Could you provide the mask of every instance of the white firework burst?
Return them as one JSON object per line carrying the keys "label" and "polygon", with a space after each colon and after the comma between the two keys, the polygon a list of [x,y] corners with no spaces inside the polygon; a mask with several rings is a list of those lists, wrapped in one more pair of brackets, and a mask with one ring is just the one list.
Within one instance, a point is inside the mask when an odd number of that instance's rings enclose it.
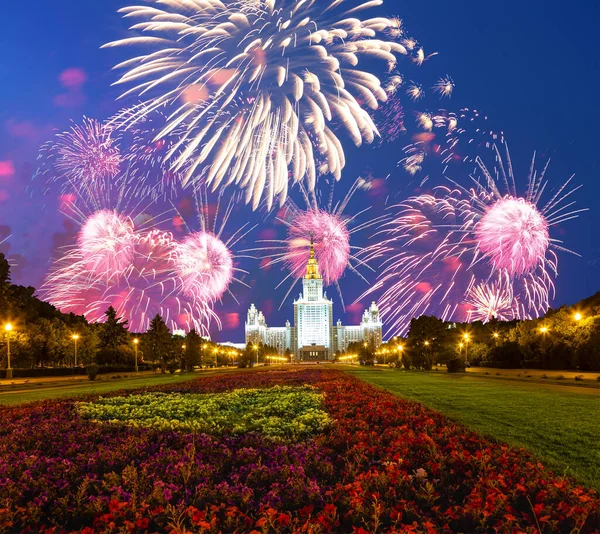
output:
{"label": "white firework burst", "polygon": [[[219,0],[150,0],[149,5],[128,7],[121,10],[125,17],[140,20],[130,28],[140,34],[104,46],[139,45],[150,47],[152,51],[125,61],[116,67],[128,69],[117,83],[132,85],[122,96],[134,94],[148,99],[128,115],[125,127],[143,119],[145,114],[166,105],[171,107],[168,124],[155,134],[157,139],[166,137],[177,128],[184,130],[169,152],[173,171],[185,170],[183,184],[196,180],[196,170],[201,166],[209,166],[206,181],[213,189],[235,183],[246,192],[246,202],[252,202],[255,209],[264,197],[270,209],[276,197],[284,204],[291,178],[294,184],[305,179],[309,190],[314,189],[319,172],[329,172],[338,180],[345,165],[344,150],[333,128],[342,129],[356,145],[372,142],[379,133],[366,108],[375,109],[388,98],[379,78],[371,69],[381,63],[380,71],[385,74],[396,69],[397,56],[410,54],[405,43],[415,42],[404,37],[399,20],[394,18],[358,18],[362,12],[382,4],[384,0],[337,0],[328,3],[306,0],[223,1]],[[418,63],[422,62],[423,51],[412,51]],[[317,166],[314,160],[325,161],[326,165]]]}

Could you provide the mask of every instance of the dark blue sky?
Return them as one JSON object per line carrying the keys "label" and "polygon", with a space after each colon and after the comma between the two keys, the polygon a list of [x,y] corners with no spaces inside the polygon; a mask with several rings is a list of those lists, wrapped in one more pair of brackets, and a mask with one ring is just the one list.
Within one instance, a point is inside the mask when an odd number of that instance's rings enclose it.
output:
{"label": "dark blue sky", "polygon": [[[505,132],[516,168],[526,168],[533,151],[552,157],[550,177],[558,182],[574,173],[585,188],[576,195],[579,207],[588,206],[591,211],[560,229],[560,237],[583,258],[561,254],[554,304],[571,303],[598,291],[600,216],[596,203],[600,192],[600,173],[598,144],[600,64],[597,30],[600,25],[600,3],[592,0],[575,0],[567,3],[556,0],[454,1],[402,2],[386,0],[385,14],[401,16],[410,34],[418,38],[428,52],[440,52],[431,62],[437,73],[451,75],[458,86],[451,101],[442,104],[449,109],[476,108],[486,113],[497,127]],[[79,120],[83,114],[103,120],[116,110],[117,91],[109,86],[117,78],[110,68],[120,59],[118,51],[99,50],[103,43],[123,36],[126,28],[117,12],[123,1],[34,0],[29,2],[8,2],[3,7],[3,30],[0,34],[2,84],[0,90],[0,224],[11,228],[10,253],[24,256],[14,276],[16,282],[40,286],[54,247],[69,241],[61,235],[65,219],[57,212],[55,199],[29,199],[28,188],[40,144],[49,139],[55,129],[66,130],[70,119]],[[252,291],[238,288],[236,294],[242,306],[229,299],[218,311],[228,317],[222,339],[242,340],[246,305],[253,300],[269,309],[268,320],[276,325],[292,315],[290,305],[280,315],[276,311],[285,291],[274,291],[272,273],[258,271],[256,263],[249,265]],[[398,157],[398,147],[390,146],[379,149],[377,168],[395,170]],[[354,278],[341,282],[349,302],[361,292]],[[365,169],[347,168],[343,178],[351,181]],[[345,321],[356,320],[356,312],[345,317],[337,301],[335,314]],[[245,210],[233,216],[244,219]]]}

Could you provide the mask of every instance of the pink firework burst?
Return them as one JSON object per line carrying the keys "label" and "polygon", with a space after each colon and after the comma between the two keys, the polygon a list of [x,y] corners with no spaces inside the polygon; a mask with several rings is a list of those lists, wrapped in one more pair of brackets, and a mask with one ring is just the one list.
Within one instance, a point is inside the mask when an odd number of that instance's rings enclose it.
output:
{"label": "pink firework burst", "polygon": [[370,268],[365,260],[360,257],[361,248],[351,245],[351,235],[376,224],[383,218],[375,218],[363,223],[353,223],[370,208],[363,210],[352,216],[345,215],[344,211],[357,190],[368,190],[373,186],[369,180],[359,178],[354,183],[342,201],[334,204],[334,192],[335,182],[331,184],[326,195],[321,195],[321,191],[308,191],[302,187],[299,187],[307,207],[303,210],[288,197],[282,216],[276,219],[287,227],[287,237],[281,240],[264,240],[269,245],[258,249],[250,249],[268,253],[274,257],[264,266],[269,267],[280,262],[288,273],[278,287],[291,278],[294,282],[283,299],[282,306],[297,282],[304,276],[307,262],[309,258],[309,245],[312,237],[314,243],[316,256],[325,286],[336,285],[343,305],[344,301],[339,283],[347,270],[356,274],[368,283],[357,267]]}
{"label": "pink firework burst", "polygon": [[477,225],[475,233],[481,252],[487,256],[495,269],[506,269],[510,275],[522,275],[535,269],[539,264],[543,263],[550,243],[549,226],[547,221],[534,204],[522,198],[514,198],[510,197],[501,199],[491,206],[483,216]]}
{"label": "pink firework burst", "polygon": [[146,331],[152,318],[157,314],[161,315],[171,330],[180,329],[188,330],[194,328],[204,335],[208,334],[211,321],[220,322],[212,308],[212,303],[186,294],[177,270],[178,243],[170,233],[153,229],[134,234],[130,264],[119,274],[104,273],[98,274],[88,269],[90,259],[87,251],[85,255],[77,245],[56,262],[42,287],[43,296],[64,312],[84,315],[91,322],[103,322],[106,308],[113,306],[119,315],[128,321],[132,332]]}
{"label": "pink firework burst", "polygon": [[287,250],[285,263],[295,278],[301,278],[304,274],[309,257],[309,245],[311,236],[314,240],[316,257],[319,264],[325,285],[330,285],[339,281],[347,268],[350,258],[350,232],[343,217],[319,209],[315,210],[310,209],[295,216],[288,229]]}
{"label": "pink firework burst", "polygon": [[134,251],[134,243],[135,239],[134,224],[131,218],[119,213],[115,210],[102,210],[93,214],[84,222],[78,235],[78,243],[87,269],[97,275],[113,276],[123,272],[132,262]]}
{"label": "pink firework burst", "polygon": [[207,301],[219,300],[228,288],[233,279],[234,273],[233,255],[227,246],[220,238],[209,232],[196,232],[187,236],[179,246],[176,262],[177,270],[181,278],[184,291],[187,295]]}
{"label": "pink firework burst", "polygon": [[[495,146],[496,164],[493,175],[478,157],[479,174],[472,178],[474,187],[468,188],[455,184],[456,188],[441,187],[434,189],[434,194],[417,196],[391,207],[392,217],[380,226],[376,243],[367,249],[366,257],[368,261],[382,260],[378,282],[359,299],[368,294],[381,291],[380,308],[393,335],[403,334],[407,329],[411,318],[429,314],[446,320],[460,322],[478,319],[485,320],[489,315],[525,319],[540,316],[549,308],[558,268],[557,251],[569,251],[550,236],[551,227],[576,217],[582,210],[571,210],[573,203],[566,200],[577,188],[567,189],[572,178],[563,183],[540,208],[541,197],[547,186],[545,179],[547,164],[541,172],[535,172],[535,159],[532,165],[525,196],[518,196],[509,154],[504,162]],[[506,193],[499,191],[503,183]]]}
{"label": "pink firework burst", "polygon": [[56,156],[55,167],[59,173],[71,180],[82,181],[93,181],[104,178],[113,178],[120,172],[121,156],[117,142],[112,136],[112,129],[94,119],[84,118],[82,124],[72,126],[70,130],[57,135],[53,150]]}

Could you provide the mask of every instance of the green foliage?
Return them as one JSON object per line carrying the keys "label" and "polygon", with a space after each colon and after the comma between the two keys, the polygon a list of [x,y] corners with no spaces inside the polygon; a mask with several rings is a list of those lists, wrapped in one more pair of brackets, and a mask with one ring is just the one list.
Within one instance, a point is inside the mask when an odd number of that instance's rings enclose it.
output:
{"label": "green foliage", "polygon": [[103,349],[113,349],[128,344],[129,338],[129,334],[127,328],[128,321],[118,318],[116,311],[111,305],[105,313],[107,318],[105,323],[102,324],[99,334],[100,346]]}
{"label": "green foliage", "polygon": [[435,362],[447,360],[449,356],[447,341],[449,335],[447,327],[442,320],[431,316],[422,316],[411,320],[408,336],[408,341],[411,348],[411,366],[420,369],[430,370]]}
{"label": "green foliage", "polygon": [[195,329],[192,329],[185,338],[185,348],[183,352],[183,369],[189,372],[194,370],[192,369],[201,363],[201,352],[202,338],[197,333]]}
{"label": "green foliage", "polygon": [[455,373],[464,372],[466,368],[466,364],[465,360],[462,356],[458,355],[451,358],[447,361],[447,371],[450,373]]}
{"label": "green foliage", "polygon": [[162,430],[175,429],[216,434],[229,433],[238,435],[250,432],[259,432],[268,436],[280,438],[298,438],[308,436],[321,431],[330,424],[330,418],[323,409],[323,396],[311,387],[276,386],[268,389],[238,389],[230,392],[213,394],[150,393],[117,397],[101,398],[94,402],[78,402],[78,410],[81,415],[92,420],[156,428]]}
{"label": "green foliage", "polygon": [[86,372],[88,377],[90,381],[94,381],[97,377],[100,367],[98,364],[93,363],[86,365]]}
{"label": "green foliage", "polygon": [[125,365],[127,366],[134,365],[135,356],[133,350],[126,345],[123,345],[118,347],[101,349],[97,352],[96,361],[99,365]]}
{"label": "green foliage", "polygon": [[157,314],[152,320],[148,332],[143,335],[141,339],[141,346],[145,360],[159,362],[163,371],[167,369],[168,363],[178,359],[173,338],[166,324],[160,315]]}

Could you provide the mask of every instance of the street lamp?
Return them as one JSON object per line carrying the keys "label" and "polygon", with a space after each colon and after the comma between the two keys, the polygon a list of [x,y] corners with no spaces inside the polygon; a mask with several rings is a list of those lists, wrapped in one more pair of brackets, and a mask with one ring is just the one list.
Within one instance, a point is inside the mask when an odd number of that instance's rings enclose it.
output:
{"label": "street lamp", "polygon": [[582,317],[581,313],[577,312],[576,314],[575,312],[574,318],[576,322],[577,322],[581,321]]}
{"label": "street lamp", "polygon": [[7,360],[6,379],[12,379],[12,370],[10,356],[10,333],[13,329],[12,323],[8,323],[5,325],[5,329],[7,337]]}
{"label": "street lamp", "polygon": [[468,333],[465,333],[463,336],[464,341],[465,339],[465,361],[469,362],[468,361],[468,344],[470,340],[470,337]]}
{"label": "street lamp", "polygon": [[71,336],[74,342],[74,367],[78,366],[77,365],[77,342],[79,338],[79,334],[75,334]]}
{"label": "street lamp", "polygon": [[258,357],[258,349],[259,349],[258,345],[254,344],[253,346],[256,352],[256,361],[257,367],[259,362]]}
{"label": "street lamp", "polygon": [[133,343],[134,343],[135,361],[135,372],[138,373],[138,346],[139,340],[138,338],[134,338]]}

